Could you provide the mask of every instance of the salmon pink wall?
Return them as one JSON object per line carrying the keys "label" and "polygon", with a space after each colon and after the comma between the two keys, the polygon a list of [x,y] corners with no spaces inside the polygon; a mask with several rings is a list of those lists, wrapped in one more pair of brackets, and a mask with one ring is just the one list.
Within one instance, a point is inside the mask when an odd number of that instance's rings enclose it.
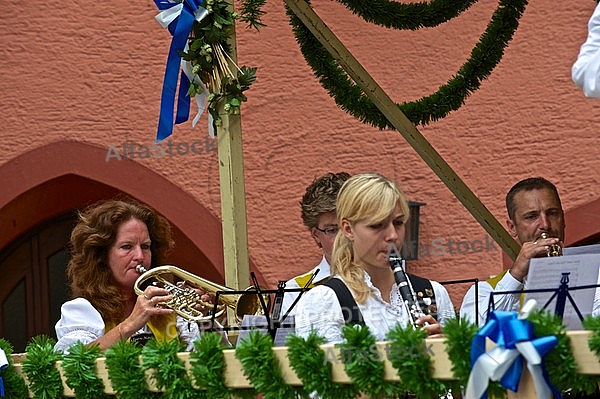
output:
{"label": "salmon pink wall", "polygon": [[[50,0],[42,2],[9,2],[3,6],[7,19],[0,27],[0,68],[4,74],[0,82],[0,179],[3,187],[0,196],[0,247],[16,238],[20,230],[10,227],[13,216],[6,205],[43,183],[39,176],[54,177],[43,156],[38,163],[15,163],[27,153],[49,151],[48,158],[64,160],[62,173],[91,178],[82,165],[102,184],[128,192],[162,209],[218,270],[222,239],[219,234],[220,202],[217,155],[214,151],[130,160],[106,159],[110,149],[131,141],[150,146],[155,136],[163,75],[171,36],[153,20],[157,11],[153,1],[65,2]],[[445,248],[409,264],[413,272],[439,280],[485,277],[503,269],[502,251],[487,240],[485,231],[396,131],[381,131],[360,123],[338,108],[312,75],[295,42],[282,1],[268,1],[264,28],[257,32],[237,25],[238,64],[258,67],[257,80],[249,92],[242,114],[249,249],[252,264],[269,287],[313,266],[321,256],[301,223],[298,201],[312,178],[329,171],[377,171],[397,180],[411,200],[427,203],[421,209],[420,242]],[[600,196],[599,173],[600,100],[586,99],[570,80],[570,68],[586,35],[586,26],[595,4],[592,0],[571,2],[531,0],[501,63],[458,112],[419,129],[488,208],[504,224],[504,194],[519,179],[538,174],[556,182],[569,216],[582,207],[596,215]],[[315,10],[396,102],[414,100],[437,89],[457,71],[468,56],[498,4],[494,1],[482,0],[464,14],[436,28],[408,32],[385,29],[364,22],[336,2],[315,2]],[[568,242],[579,241],[598,232],[597,219],[579,215],[568,220]],[[188,124],[176,126],[171,143],[206,142],[207,124],[205,116],[194,129]],[[483,243],[482,251],[451,250],[439,243]],[[38,202],[40,217],[51,217],[43,202]],[[460,301],[461,289],[453,289],[453,300]],[[76,154],[84,148],[95,150]]]}

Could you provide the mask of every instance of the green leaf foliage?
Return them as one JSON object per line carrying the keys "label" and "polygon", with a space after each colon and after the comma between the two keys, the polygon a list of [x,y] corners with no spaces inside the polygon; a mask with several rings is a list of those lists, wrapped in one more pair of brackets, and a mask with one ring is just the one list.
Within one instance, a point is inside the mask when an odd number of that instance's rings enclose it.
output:
{"label": "green leaf foliage", "polygon": [[400,325],[398,325],[389,331],[387,335],[389,341],[389,350],[386,351],[389,360],[397,371],[402,383],[406,390],[415,394],[417,398],[441,397],[446,392],[447,388],[443,383],[432,378],[433,363],[429,354],[429,350],[424,340],[427,338],[427,332],[420,328],[414,328],[410,325],[404,328]]}
{"label": "green leaf foliage", "polygon": [[49,337],[41,335],[34,337],[26,347],[26,357],[23,363],[22,368],[29,382],[29,388],[35,398],[44,399],[49,399],[62,398],[64,390],[60,374],[56,366],[56,362],[62,359],[62,354],[54,349],[56,341]]}
{"label": "green leaf foliage", "polygon": [[[527,0],[500,0],[500,4],[494,13],[485,31],[472,51],[469,59],[448,82],[440,87],[437,92],[417,100],[397,105],[411,122],[417,125],[424,125],[443,118],[450,112],[458,109],[464,104],[466,97],[479,88],[482,81],[488,77],[501,59],[505,49],[517,28],[519,20],[527,4]],[[323,87],[341,108],[361,121],[381,129],[394,129],[394,127],[359,86],[355,85],[342,68],[293,12],[288,8],[287,12],[297,41],[304,57]],[[381,10],[376,17],[377,8],[371,9],[372,2],[361,2],[357,0],[350,2],[355,9],[365,13],[370,12],[369,20],[378,20],[383,23],[384,18],[393,21],[394,27],[404,29],[415,29],[421,26],[431,26],[451,18],[470,5],[470,1],[436,1],[416,3],[395,3],[387,16],[383,16]],[[414,19],[402,17],[405,15],[420,16]],[[377,4],[390,3],[386,1],[378,1]],[[443,3],[451,9],[440,7]]]}
{"label": "green leaf foliage", "polygon": [[9,399],[20,399],[28,396],[28,390],[24,380],[23,379],[16,370],[12,360],[11,355],[13,352],[13,347],[9,342],[4,339],[0,338],[0,348],[5,352],[9,365],[0,371],[0,378],[2,378],[4,386],[4,398]]}
{"label": "green leaf foliage", "polygon": [[78,342],[69,348],[69,353],[65,355],[62,362],[62,366],[65,376],[65,380],[67,384],[73,391],[77,398],[88,399],[97,399],[108,398],[108,395],[104,393],[105,389],[102,379],[97,376],[96,359],[104,354],[98,345],[86,345],[80,342]]}
{"label": "green leaf foliage", "polygon": [[190,353],[191,372],[195,382],[196,386],[205,391],[207,398],[216,399],[224,399],[240,397],[256,397],[255,393],[253,389],[241,390],[232,389],[225,386],[224,381],[225,362],[223,352],[227,348],[222,345],[222,338],[220,334],[216,333],[204,333],[199,339],[194,342],[194,351]]}
{"label": "green leaf foliage", "polygon": [[566,333],[566,330],[560,318],[546,311],[539,311],[531,314],[528,318],[535,326],[534,333],[535,337],[542,337],[552,335],[556,336],[558,340],[558,344],[544,359],[544,364],[548,373],[550,380],[559,391],[563,392],[570,391],[571,396],[579,393],[590,394],[596,392],[597,386],[595,378],[577,373],[577,364],[574,358],[571,347],[570,340]]}
{"label": "green leaf foliage", "polygon": [[109,348],[106,352],[106,357],[105,362],[112,387],[120,399],[158,399],[162,394],[158,392],[153,392],[149,391],[144,370],[140,363],[140,358],[142,349],[139,345],[124,340],[120,340]]}
{"label": "green leaf foliage", "polygon": [[142,363],[144,370],[150,370],[152,379],[156,381],[156,387],[160,390],[164,390],[162,398],[169,399],[194,399],[204,397],[203,392],[194,389],[188,376],[184,362],[176,355],[184,349],[183,343],[175,339],[165,342],[159,342],[152,338],[142,349]]}
{"label": "green leaf foliage", "polygon": [[305,390],[309,392],[316,392],[321,399],[348,399],[358,397],[360,392],[353,384],[339,384],[332,381],[331,369],[332,369],[331,361],[338,362],[332,351],[327,354],[319,347],[325,343],[325,338],[318,336],[314,331],[305,339],[292,334],[287,337],[288,355],[291,366],[302,381],[304,385]]}
{"label": "green leaf foliage", "polygon": [[340,346],[341,350],[340,354],[345,365],[345,371],[359,390],[370,397],[375,398],[393,397],[404,393],[405,389],[401,384],[384,381],[384,364],[381,360],[385,354],[380,353],[377,347],[375,338],[366,325],[347,325],[342,326],[342,335],[345,340]]}
{"label": "green leaf foliage", "polygon": [[293,399],[305,396],[302,387],[297,388],[287,385],[281,371],[280,366],[273,353],[273,342],[271,336],[258,331],[250,331],[247,337],[237,344],[235,355],[240,361],[245,375],[259,394],[263,394],[264,399]]}

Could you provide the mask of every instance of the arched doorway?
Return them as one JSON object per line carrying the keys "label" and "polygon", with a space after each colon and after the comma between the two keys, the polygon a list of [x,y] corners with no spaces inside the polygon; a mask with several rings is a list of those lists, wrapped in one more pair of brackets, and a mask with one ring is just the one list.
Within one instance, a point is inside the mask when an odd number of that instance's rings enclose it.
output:
{"label": "arched doorway", "polygon": [[67,214],[55,218],[32,229],[0,253],[0,269],[4,278],[0,281],[0,335],[10,342],[16,352],[23,352],[30,336],[41,335],[55,337],[54,325],[60,317],[60,306],[70,295],[66,279],[65,270],[69,260],[68,245],[69,238],[75,219],[73,215]]}

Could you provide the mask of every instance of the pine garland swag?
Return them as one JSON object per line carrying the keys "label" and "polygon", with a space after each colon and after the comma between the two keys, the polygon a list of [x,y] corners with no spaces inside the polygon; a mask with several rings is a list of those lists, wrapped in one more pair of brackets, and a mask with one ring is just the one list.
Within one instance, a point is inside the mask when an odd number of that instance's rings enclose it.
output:
{"label": "pine garland swag", "polygon": [[307,396],[302,387],[293,387],[286,384],[278,362],[273,353],[273,341],[270,335],[257,331],[250,331],[247,337],[242,340],[236,347],[235,355],[240,361],[245,375],[259,394],[263,394],[264,399],[289,399],[303,397]]}
{"label": "pine garland swag", "polygon": [[0,378],[3,382],[4,386],[4,398],[9,399],[19,399],[28,397],[28,392],[26,384],[21,375],[19,375],[15,368],[11,355],[13,352],[13,346],[6,340],[0,337],[0,348],[5,352],[8,362],[8,366],[0,370]]}
{"label": "pine garland swag", "polygon": [[596,392],[597,388],[595,378],[577,373],[577,364],[573,355],[570,343],[570,339],[566,333],[566,330],[560,318],[549,312],[545,311],[538,311],[531,314],[528,318],[534,325],[535,337],[540,337],[552,335],[556,336],[558,340],[557,346],[545,357],[544,362],[549,378],[557,389],[562,392],[570,391],[571,396],[579,393],[590,394]]}
{"label": "pine garland swag", "polygon": [[76,398],[87,399],[98,399],[110,397],[104,393],[105,389],[102,379],[97,376],[96,359],[103,355],[103,352],[98,345],[92,345],[88,346],[80,342],[77,342],[69,348],[69,353],[65,355],[62,362],[62,366],[65,376],[65,383],[74,391]]}
{"label": "pine garland swag", "polygon": [[222,336],[217,333],[204,333],[199,339],[194,342],[194,351],[190,352],[191,373],[194,378],[195,384],[198,387],[205,390],[206,397],[213,399],[244,398],[253,398],[257,395],[254,389],[232,389],[225,386],[224,381],[225,362],[223,352],[224,347],[221,342]]}
{"label": "pine garland swag", "polygon": [[[478,327],[467,319],[458,317],[447,321],[442,330],[446,339],[446,351],[451,362],[453,375],[457,378],[456,385],[466,387],[471,371],[470,352],[472,341],[478,331]],[[504,398],[506,395],[506,390],[496,381],[490,381],[488,387],[488,396],[491,398]],[[458,388],[457,392],[461,391]]]}
{"label": "pine garland swag", "polygon": [[159,392],[151,392],[146,383],[146,376],[144,370],[140,364],[139,360],[142,350],[141,346],[124,340],[121,340],[109,348],[106,352],[106,357],[105,362],[109,378],[113,389],[119,399],[158,399],[163,394]]}
{"label": "pine garland swag", "polygon": [[[447,387],[441,381],[431,378],[433,365],[426,342],[424,341],[427,337],[427,332],[421,328],[416,329],[411,326],[404,327],[398,325],[389,331],[386,338],[388,339],[389,349],[386,350],[388,359],[396,370],[405,389],[420,398],[442,397],[451,386]],[[458,389],[458,385],[454,384]]]}
{"label": "pine garland swag", "polygon": [[26,357],[22,365],[22,369],[29,382],[29,389],[33,394],[35,398],[49,399],[62,398],[64,390],[60,374],[56,366],[56,362],[62,359],[62,353],[54,350],[55,340],[47,336],[40,335],[32,338],[31,342],[26,347]]}
{"label": "pine garland swag", "polygon": [[[463,105],[467,96],[479,88],[482,81],[488,77],[501,59],[507,46],[518,26],[519,20],[527,4],[527,0],[501,0],[479,42],[473,49],[469,59],[449,81],[434,93],[417,100],[398,105],[400,109],[414,125],[424,125],[443,118]],[[380,129],[394,129],[394,127],[357,85],[353,83],[342,68],[293,12],[286,6],[294,34],[304,57],[323,87],[341,108],[364,123],[369,124]]]}
{"label": "pine garland swag", "polygon": [[184,362],[179,358],[177,354],[184,350],[183,344],[179,341],[175,339],[165,342],[159,342],[152,338],[143,348],[141,353],[144,370],[151,370],[151,377],[156,383],[157,390],[164,390],[162,398],[169,399],[195,399],[204,397],[202,391],[194,390],[188,377]]}
{"label": "pine garland swag", "polygon": [[304,389],[309,392],[316,392],[321,399],[350,399],[360,396],[360,391],[352,384],[341,384],[333,382],[331,373],[332,366],[329,360],[340,361],[329,353],[325,353],[319,346],[325,343],[325,338],[318,336],[313,330],[306,339],[293,334],[287,337],[288,357],[292,368],[304,384]]}
{"label": "pine garland swag", "polygon": [[476,3],[479,0],[432,0],[428,2],[410,3],[400,3],[395,1],[383,0],[371,0],[367,2],[360,0],[337,0],[354,13],[358,15],[366,21],[389,28],[408,30],[416,30],[425,27],[435,27],[456,17]]}
{"label": "pine garland swag", "polygon": [[347,324],[342,327],[342,335],[346,342],[340,344],[341,351],[340,354],[344,363],[346,373],[351,379],[353,383],[362,393],[367,395],[372,398],[387,397],[396,397],[406,392],[402,383],[384,381],[384,363],[380,360],[384,355],[380,353],[376,352],[376,339],[369,329],[366,325],[349,325]]}

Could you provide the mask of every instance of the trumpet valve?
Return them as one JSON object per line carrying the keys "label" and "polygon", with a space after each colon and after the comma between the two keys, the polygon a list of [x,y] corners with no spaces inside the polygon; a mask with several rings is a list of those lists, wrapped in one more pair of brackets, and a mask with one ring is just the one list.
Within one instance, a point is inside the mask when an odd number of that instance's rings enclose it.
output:
{"label": "trumpet valve", "polygon": [[[549,257],[560,256],[562,256],[562,247],[558,244],[552,244],[548,246],[548,247],[546,255]],[[547,233],[542,231],[541,235],[541,239],[545,239],[549,237]]]}

